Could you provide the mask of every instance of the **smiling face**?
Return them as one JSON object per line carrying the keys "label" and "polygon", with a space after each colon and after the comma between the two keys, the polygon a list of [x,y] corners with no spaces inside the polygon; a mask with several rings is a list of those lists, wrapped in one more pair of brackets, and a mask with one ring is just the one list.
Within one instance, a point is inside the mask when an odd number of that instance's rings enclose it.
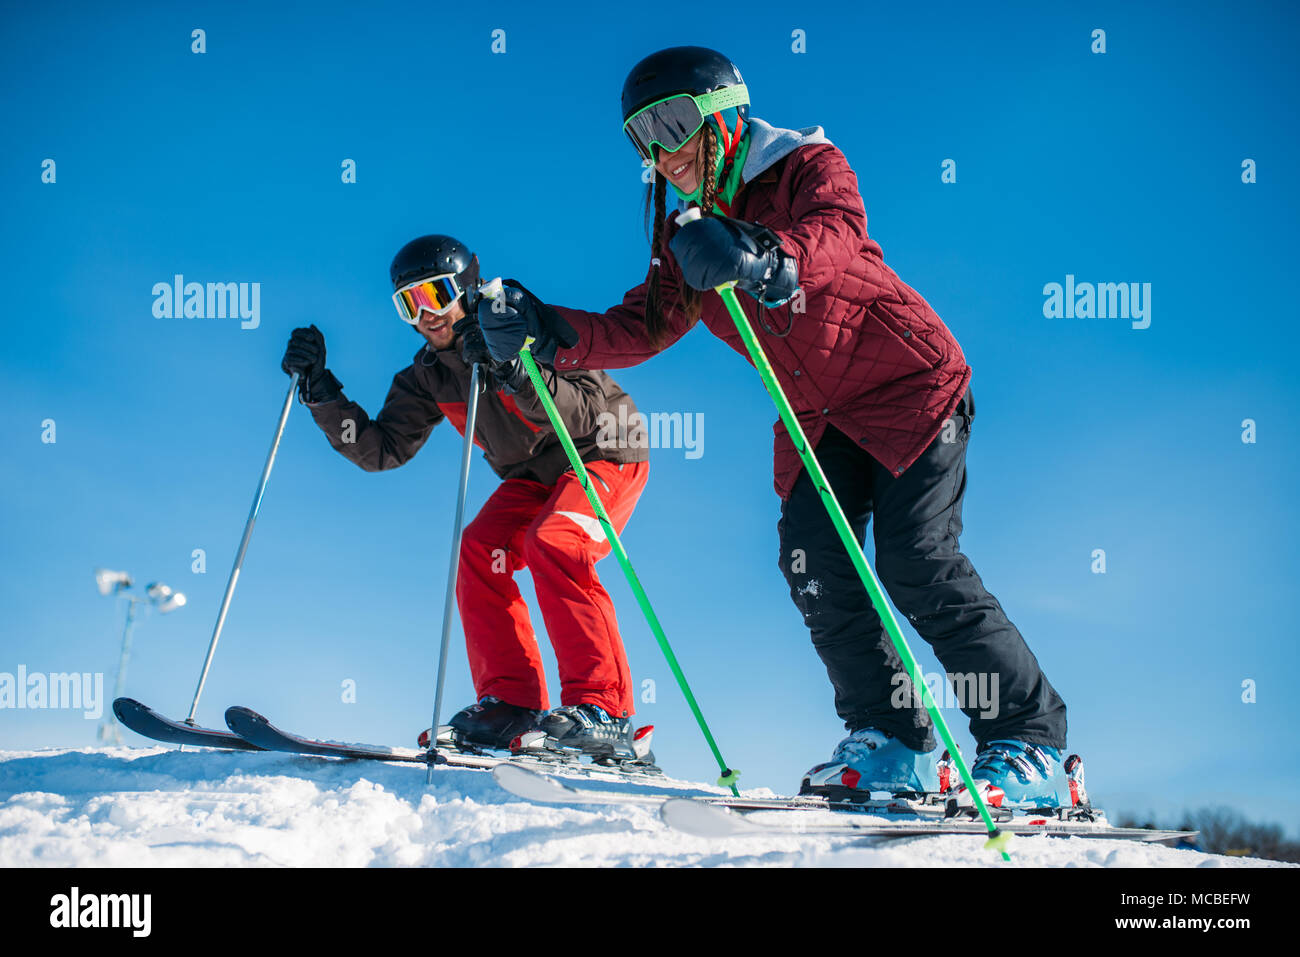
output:
{"label": "smiling face", "polygon": [[450,310],[441,316],[436,316],[427,311],[421,311],[416,328],[434,350],[445,350],[453,345],[457,335],[452,328],[453,324],[465,316],[465,311],[461,299],[457,299]]}
{"label": "smiling face", "polygon": [[683,194],[692,194],[700,183],[702,172],[700,152],[703,139],[703,126],[692,137],[675,152],[669,152],[659,147],[656,168],[658,173],[666,178]]}

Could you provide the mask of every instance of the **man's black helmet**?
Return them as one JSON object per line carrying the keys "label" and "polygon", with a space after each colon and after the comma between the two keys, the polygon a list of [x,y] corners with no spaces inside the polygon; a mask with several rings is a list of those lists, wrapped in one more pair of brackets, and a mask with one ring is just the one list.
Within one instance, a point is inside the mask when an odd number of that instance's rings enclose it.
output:
{"label": "man's black helmet", "polygon": [[417,238],[406,244],[395,256],[390,267],[390,276],[394,290],[417,280],[433,276],[449,274],[455,275],[459,288],[472,298],[479,285],[479,259],[461,242],[449,235],[433,234]]}
{"label": "man's black helmet", "polygon": [[[714,50],[696,46],[683,46],[664,49],[648,56],[635,65],[627,76],[622,93],[622,112],[624,121],[650,104],[675,94],[686,93],[697,95],[744,83],[739,70],[729,58]],[[748,122],[748,104],[739,107],[741,117]]]}

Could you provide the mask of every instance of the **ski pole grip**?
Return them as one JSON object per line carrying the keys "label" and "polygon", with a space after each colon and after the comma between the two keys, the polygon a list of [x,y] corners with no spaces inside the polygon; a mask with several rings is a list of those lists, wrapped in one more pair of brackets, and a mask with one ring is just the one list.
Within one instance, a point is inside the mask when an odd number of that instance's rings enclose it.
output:
{"label": "ski pole grip", "polygon": [[[678,226],[682,227],[703,217],[700,207],[696,206],[688,209],[679,214],[675,220]],[[726,300],[726,295],[735,285],[735,281],[731,280],[713,288]],[[732,301],[734,302],[734,293],[730,293],[733,297]]]}
{"label": "ski pole grip", "polygon": [[500,296],[503,290],[503,285],[500,277],[496,277],[480,285],[478,290],[481,297],[491,300]]}

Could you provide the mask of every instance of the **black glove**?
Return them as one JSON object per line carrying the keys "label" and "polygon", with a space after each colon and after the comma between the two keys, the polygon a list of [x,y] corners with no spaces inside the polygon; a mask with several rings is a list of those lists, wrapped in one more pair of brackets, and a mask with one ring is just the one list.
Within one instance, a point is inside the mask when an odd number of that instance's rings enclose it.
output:
{"label": "black glove", "polygon": [[496,381],[498,388],[510,394],[518,394],[526,389],[530,384],[530,378],[520,356],[517,354],[509,360],[496,364],[492,371],[493,377]]}
{"label": "black glove", "polygon": [[494,363],[483,336],[482,331],[476,318],[471,315],[458,320],[453,326],[453,331],[460,336],[460,354],[464,362],[468,365],[480,364],[489,367]]}
{"label": "black glove", "polygon": [[780,249],[781,241],[768,227],[720,216],[707,216],[689,222],[676,233],[670,244],[686,283],[701,291],[732,281],[769,307],[778,306],[789,300],[798,290],[797,261]]}
{"label": "black glove", "polygon": [[484,297],[479,300],[477,310],[478,322],[493,358],[504,362],[517,355],[529,336],[535,338],[530,350],[539,362],[553,365],[558,347],[575,345],[578,340],[577,334],[556,310],[542,302],[514,279],[506,279],[500,295],[492,299]]}
{"label": "black glove", "polygon": [[342,392],[342,385],[325,366],[326,350],[323,334],[313,323],[310,327],[293,329],[281,365],[282,370],[289,375],[297,373],[299,377],[299,393],[303,402],[317,404],[338,399]]}

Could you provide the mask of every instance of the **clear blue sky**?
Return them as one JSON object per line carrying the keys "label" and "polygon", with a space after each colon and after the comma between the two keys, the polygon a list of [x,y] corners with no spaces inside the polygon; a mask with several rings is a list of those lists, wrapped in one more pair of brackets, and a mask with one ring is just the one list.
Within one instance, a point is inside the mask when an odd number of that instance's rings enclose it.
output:
{"label": "clear blue sky", "polygon": [[[743,3],[718,20],[693,11],[686,27],[646,12],[508,4],[455,9],[379,3],[292,6],[58,4],[7,12],[0,42],[0,246],[7,314],[0,370],[7,402],[0,466],[0,671],[114,671],[122,609],[93,590],[92,568],[104,564],[184,589],[189,606],[139,626],[128,693],[183,717],[286,384],[277,366],[290,328],[313,321],[326,332],[331,369],[371,412],[419,343],[391,309],[386,265],[403,242],[426,231],[452,232],[478,248],[486,275],[516,275],[550,301],[595,309],[613,304],[646,270],[638,160],[619,129],[618,98],[625,71],[646,52],[679,42],[716,46],[740,63],[758,116],[780,126],[822,125],[857,170],[873,238],[952,328],[973,367],[977,404],[963,545],[1070,705],[1070,747],[1086,756],[1093,790],[1115,812],[1240,802],[1255,816],[1300,823],[1275,797],[1300,787],[1295,743],[1297,489],[1294,268],[1297,250],[1296,13],[1285,4],[927,5],[924,9]],[[299,407],[293,412],[199,717],[215,727],[231,702],[258,708],[286,727],[327,737],[409,744],[429,720],[460,438],[445,426],[408,467],[372,476],[343,460]],[[704,456],[661,450],[625,542],[728,758],[748,783],[786,790],[841,737],[828,683],[776,565],[778,501],[771,487],[771,407],[753,370],[700,327],[662,357],[616,375],[644,410],[704,414]],[[708,778],[712,762],[612,558],[600,569],[620,611],[635,678],[656,680],[658,702],[641,706],[668,772]],[[243,331],[236,320],[155,319],[151,288],[178,273],[197,281],[261,282],[261,326]],[[1043,287],[1070,274],[1082,281],[1152,283],[1152,324],[1043,317]],[[2,711],[0,747],[92,744],[95,725],[69,712]],[[458,706],[472,697],[462,647],[453,651],[448,697]],[[480,459],[470,480],[473,509],[496,485]],[[192,549],[207,549],[207,574],[190,573]],[[190,53],[192,29],[206,29],[207,53]],[[1094,548],[1106,549],[1107,574],[1090,572]],[[1258,162],[1258,183],[1240,182],[1245,158]],[[1093,29],[1106,30],[1107,53],[1090,53]],[[340,702],[343,680],[357,681],[358,703]],[[343,160],[356,160],[357,184],[339,181]],[[1241,703],[1244,679],[1258,682],[1258,703]],[[42,420],[56,420],[57,443],[41,443]],[[1245,418],[1257,421],[1258,442],[1241,442]],[[57,182],[40,182],[44,159],[56,160]],[[791,52],[793,30],[806,30],[807,53]],[[956,184],[939,179],[946,159],[957,162]],[[505,29],[506,53],[490,50],[496,28]]]}

